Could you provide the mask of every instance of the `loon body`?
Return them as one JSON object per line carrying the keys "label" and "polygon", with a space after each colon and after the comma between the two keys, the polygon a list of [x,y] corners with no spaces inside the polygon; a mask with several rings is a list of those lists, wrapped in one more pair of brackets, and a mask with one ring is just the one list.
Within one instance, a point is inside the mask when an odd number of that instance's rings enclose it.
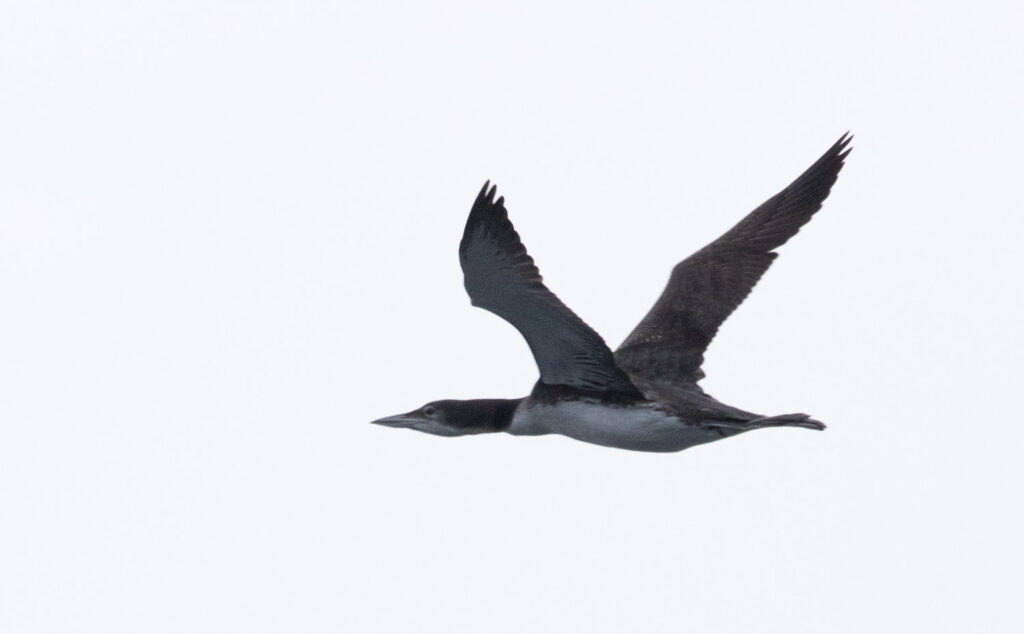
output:
{"label": "loon body", "polygon": [[452,436],[503,431],[515,435],[559,434],[593,444],[639,451],[672,452],[758,428],[787,426],[823,430],[825,425],[803,413],[765,417],[722,404],[699,388],[704,352],[722,323],[737,308],[778,255],[774,251],[792,237],[820,209],[848,155],[849,134],[842,137],[799,178],[741,220],[736,226],[674,267],[667,286],[651,310],[614,353],[599,336],[549,290],[511,223],[502,197],[495,199],[496,188],[485,183],[470,212],[459,251],[465,286],[473,305],[487,309],[511,323],[526,338],[541,374],[530,395],[520,399],[437,400],[409,413],[376,420],[376,424]]}

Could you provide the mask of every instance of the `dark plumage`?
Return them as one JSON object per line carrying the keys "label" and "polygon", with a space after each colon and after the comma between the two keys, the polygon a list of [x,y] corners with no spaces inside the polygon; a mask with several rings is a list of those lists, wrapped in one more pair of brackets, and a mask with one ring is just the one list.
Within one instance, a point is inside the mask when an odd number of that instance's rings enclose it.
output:
{"label": "dark plumage", "polygon": [[627,392],[639,396],[638,391],[619,367],[603,339],[564,304],[544,285],[540,274],[509,219],[502,196],[495,200],[496,188],[485,183],[470,212],[459,249],[460,262],[464,273],[464,285],[473,305],[495,313],[516,327],[526,340],[537,362],[543,384],[563,385],[586,390]]}
{"label": "dark plumage", "polygon": [[470,212],[459,250],[465,285],[473,305],[488,309],[516,327],[526,340],[538,364],[540,378],[529,397],[513,400],[436,401],[410,413],[373,422],[448,436],[497,431],[523,435],[558,433],[596,444],[648,451],[673,451],[760,427],[793,426],[821,429],[825,426],[803,414],[763,417],[719,403],[698,387],[705,350],[726,318],[741,304],[778,254],[774,251],[799,231],[822,206],[849,152],[850,135],[844,135],[807,171],[717,239],[675,266],[662,296],[614,354],[600,337],[547,288],[509,219],[502,197],[495,199],[496,188],[485,183]]}
{"label": "dark plumage", "polygon": [[667,286],[656,303],[615,353],[616,362],[627,372],[640,371],[646,376],[661,374],[696,381],[705,376],[700,369],[704,352],[723,322],[745,299],[778,255],[774,251],[797,233],[821,207],[835,182],[849,149],[845,149],[850,139],[846,135],[790,185],[757,208],[726,233],[675,266]]}

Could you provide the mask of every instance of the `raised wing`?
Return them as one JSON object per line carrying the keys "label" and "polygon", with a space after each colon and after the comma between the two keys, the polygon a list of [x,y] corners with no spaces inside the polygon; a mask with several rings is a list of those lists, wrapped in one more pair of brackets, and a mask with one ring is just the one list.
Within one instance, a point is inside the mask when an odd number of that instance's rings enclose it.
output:
{"label": "raised wing", "polygon": [[469,214],[459,252],[465,287],[474,305],[495,313],[513,325],[525,338],[538,365],[543,384],[565,385],[587,390],[637,392],[627,376],[617,367],[612,353],[600,336],[595,332],[547,289],[537,268],[526,250],[508,217],[503,198],[495,199],[496,189],[488,181],[480,192]]}
{"label": "raised wing", "polygon": [[632,376],[640,376],[650,379],[696,382],[705,375],[700,368],[705,350],[726,318],[740,305],[777,256],[774,251],[794,235],[821,207],[835,181],[850,150],[846,148],[852,137],[847,133],[793,183],[757,208],[726,233],[675,266],[667,286],[654,306],[614,354],[618,365]]}

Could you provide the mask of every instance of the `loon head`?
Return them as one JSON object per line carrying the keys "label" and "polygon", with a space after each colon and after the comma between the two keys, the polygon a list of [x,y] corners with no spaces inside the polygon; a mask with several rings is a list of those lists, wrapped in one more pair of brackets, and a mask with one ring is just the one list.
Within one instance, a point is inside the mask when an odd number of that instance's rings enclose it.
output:
{"label": "loon head", "polygon": [[416,410],[407,413],[371,421],[375,424],[397,428],[406,428],[441,436],[456,436],[503,431],[510,425],[515,409],[521,399],[476,399],[474,400],[442,400],[430,402]]}

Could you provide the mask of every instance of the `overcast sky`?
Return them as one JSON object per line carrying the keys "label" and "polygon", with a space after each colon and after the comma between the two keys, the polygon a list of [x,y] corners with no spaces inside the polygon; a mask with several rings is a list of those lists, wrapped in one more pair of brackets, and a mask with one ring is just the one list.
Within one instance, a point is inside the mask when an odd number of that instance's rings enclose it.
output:
{"label": "overcast sky", "polygon": [[[313,632],[408,633],[712,632],[717,633],[1020,632],[1022,376],[1021,200],[1024,76],[1019,2],[605,3],[183,2],[4,3],[0,18],[0,631],[15,633]],[[483,180],[494,180],[549,287],[615,347],[653,304],[673,266],[790,182],[848,129],[855,147],[829,199],[722,330],[707,354],[705,389],[727,403],[767,414],[806,411],[829,425],[828,431],[766,430],[664,456],[607,449],[558,437],[516,438],[504,434],[448,439],[366,424],[438,398],[522,397],[538,376],[527,346],[511,325],[468,304],[456,252],[466,214]]]}

